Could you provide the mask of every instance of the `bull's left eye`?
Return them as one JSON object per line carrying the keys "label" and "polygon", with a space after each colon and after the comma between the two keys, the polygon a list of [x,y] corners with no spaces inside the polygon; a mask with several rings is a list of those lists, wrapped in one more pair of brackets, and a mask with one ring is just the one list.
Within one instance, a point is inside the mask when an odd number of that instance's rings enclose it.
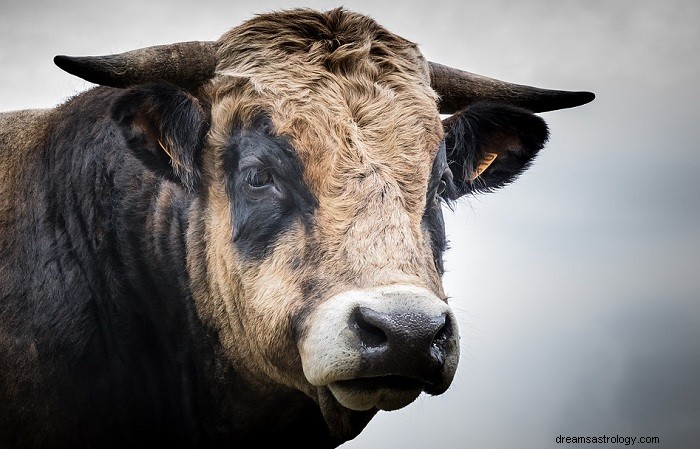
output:
{"label": "bull's left eye", "polygon": [[448,180],[447,180],[443,177],[439,182],[434,188],[434,194],[433,199],[434,201],[439,202],[441,199],[447,188],[447,184]]}
{"label": "bull's left eye", "polygon": [[435,202],[445,198],[446,193],[451,191],[452,187],[453,177],[451,170],[448,168],[446,168],[437,184],[434,188],[435,195],[434,193]]}
{"label": "bull's left eye", "polygon": [[257,188],[263,187],[272,183],[273,179],[272,175],[269,169],[260,168],[262,169],[254,169],[247,172],[245,176],[245,181],[251,186]]}
{"label": "bull's left eye", "polygon": [[441,179],[439,184],[438,185],[437,190],[436,192],[437,196],[442,196],[446,189],[447,183],[445,179]]}

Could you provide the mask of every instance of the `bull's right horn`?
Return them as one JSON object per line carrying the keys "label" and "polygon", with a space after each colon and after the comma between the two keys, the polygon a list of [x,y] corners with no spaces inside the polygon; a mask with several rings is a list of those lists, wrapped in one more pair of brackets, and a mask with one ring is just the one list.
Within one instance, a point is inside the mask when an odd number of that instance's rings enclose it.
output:
{"label": "bull's right horn", "polygon": [[499,102],[521,107],[534,112],[543,112],[579,106],[588,103],[594,99],[595,95],[591,92],[581,91],[577,92],[543,89],[529,86],[510,83],[460,70],[445,66],[434,62],[430,62],[431,85],[440,97],[439,106],[440,113],[447,114],[452,114],[476,101],[490,101]]}
{"label": "bull's right horn", "polygon": [[196,89],[214,75],[217,61],[215,43],[211,42],[192,41],[165,45],[153,46],[112,55],[76,57],[60,55],[54,58],[55,64],[67,72],[93,83],[113,87],[126,87],[150,81],[163,80],[187,89]]}

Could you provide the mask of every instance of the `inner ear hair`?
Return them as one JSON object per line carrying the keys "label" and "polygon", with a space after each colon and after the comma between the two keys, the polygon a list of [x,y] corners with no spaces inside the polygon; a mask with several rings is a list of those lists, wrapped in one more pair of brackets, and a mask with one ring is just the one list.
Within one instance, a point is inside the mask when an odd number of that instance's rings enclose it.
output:
{"label": "inner ear hair", "polygon": [[171,165],[176,166],[174,165],[179,165],[179,162],[174,158],[173,153],[169,150],[167,146],[163,144],[163,143],[160,138],[156,138],[156,140],[158,144],[165,154],[169,157],[171,164]]}

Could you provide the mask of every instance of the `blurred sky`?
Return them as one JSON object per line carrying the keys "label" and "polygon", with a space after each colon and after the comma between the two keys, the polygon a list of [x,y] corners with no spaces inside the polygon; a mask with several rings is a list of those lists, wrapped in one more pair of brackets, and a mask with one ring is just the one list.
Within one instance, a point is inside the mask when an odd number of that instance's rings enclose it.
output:
{"label": "blurred sky", "polygon": [[361,435],[342,448],[496,448],[541,449],[570,446],[555,443],[556,436],[659,436],[662,448],[688,448],[700,445],[700,147],[700,4],[696,1],[438,1],[282,1],[72,1],[4,0],[0,5],[0,110],[54,106],[90,85],[62,72],[51,63],[55,54],[87,55],[120,52],[143,46],[190,40],[211,40],[254,14],[302,5],[325,10],[339,6],[368,14],[389,29],[419,44],[427,59],[513,82],[551,88],[594,91],[598,99],[584,107],[542,114],[550,126],[551,140],[533,167],[515,183],[498,192],[464,200],[445,215],[451,247],[447,254],[445,284],[460,323],[462,356],[454,386],[441,397],[424,397],[400,411],[380,413]]}

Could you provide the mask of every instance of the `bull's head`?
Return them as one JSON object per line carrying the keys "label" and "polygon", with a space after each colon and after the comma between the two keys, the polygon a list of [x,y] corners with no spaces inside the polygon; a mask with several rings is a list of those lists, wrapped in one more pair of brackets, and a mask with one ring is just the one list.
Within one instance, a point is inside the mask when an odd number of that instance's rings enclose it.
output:
{"label": "bull's head", "polygon": [[[127,89],[113,107],[113,116],[132,151],[150,168],[181,184],[194,198],[190,211],[187,264],[200,318],[215,329],[228,356],[260,382],[301,391],[318,403],[330,427],[343,438],[355,436],[378,409],[393,410],[411,403],[420,393],[441,394],[449,387],[458,365],[458,329],[441,284],[446,240],[441,206],[467,194],[494,189],[509,183],[525,169],[548,139],[546,124],[532,113],[577,106],[593,100],[589,92],[551,91],[497,81],[426,61],[415,45],[387,31],[368,18],[339,9],[325,13],[299,10],[259,16],[227,33],[215,42],[195,42],[153,47],[105,57],[57,57],[55,61],[63,69],[94,83]],[[442,122],[439,113],[452,115]]]}

